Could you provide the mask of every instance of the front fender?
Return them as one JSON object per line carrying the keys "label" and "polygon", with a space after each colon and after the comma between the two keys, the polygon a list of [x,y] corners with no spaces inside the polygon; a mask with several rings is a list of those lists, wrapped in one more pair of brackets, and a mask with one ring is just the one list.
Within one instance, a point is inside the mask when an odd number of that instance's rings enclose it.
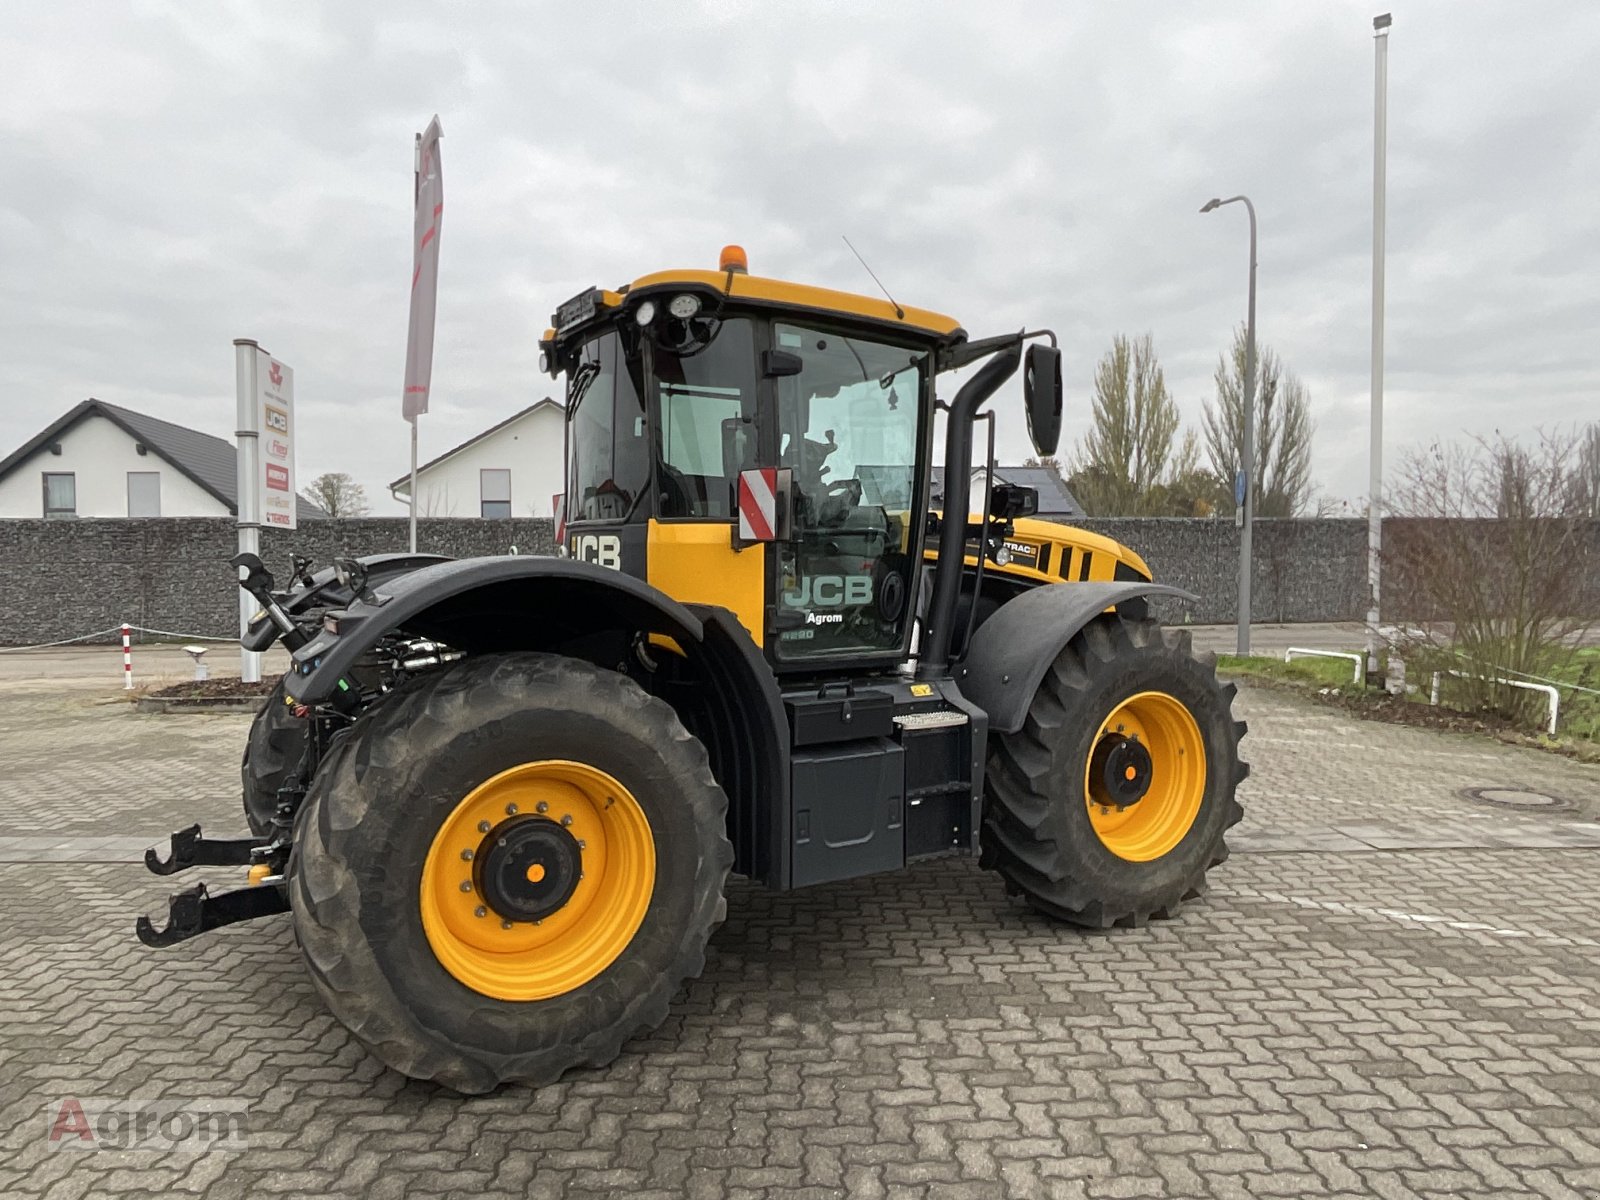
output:
{"label": "front fender", "polygon": [[988,712],[991,733],[1013,733],[1020,729],[1031,701],[1047,669],[1067,643],[1096,615],[1116,605],[1155,596],[1170,596],[1197,602],[1198,597],[1174,587],[1142,581],[1060,584],[1036,587],[1009,600],[977,628],[957,676],[961,692]]}
{"label": "front fender", "polygon": [[338,633],[324,631],[294,653],[295,675],[286,689],[295,703],[316,704],[326,699],[362,656],[387,635],[398,630],[444,643],[468,653],[490,650],[544,649],[580,632],[601,628],[662,634],[686,644],[703,640],[702,620],[662,592],[630,576],[580,560],[537,556],[501,556],[448,561],[418,568],[375,590],[372,601],[359,601],[333,615]]}

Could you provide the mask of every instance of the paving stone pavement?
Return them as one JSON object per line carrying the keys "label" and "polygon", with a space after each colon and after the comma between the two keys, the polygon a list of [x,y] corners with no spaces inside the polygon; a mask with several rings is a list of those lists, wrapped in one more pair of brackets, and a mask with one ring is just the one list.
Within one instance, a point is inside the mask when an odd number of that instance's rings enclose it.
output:
{"label": "paving stone pavement", "polygon": [[[0,690],[0,1174],[0,1197],[119,1195],[436,1195],[719,1199],[1349,1196],[1600,1196],[1600,853],[1591,839],[1600,802],[1600,771],[1529,751],[1427,731],[1368,724],[1279,694],[1246,690],[1237,707],[1252,722],[1241,853],[1214,872],[1212,894],[1171,922],[1095,936],[1061,929],[1006,900],[995,879],[964,860],[780,896],[736,885],[702,977],[684,989],[667,1023],[607,1068],[579,1073],[552,1087],[467,1099],[387,1073],[324,1012],[298,962],[287,918],[276,916],[157,953],[133,940],[130,920],[171,886],[129,861],[139,846],[198,817],[216,834],[235,832],[241,717],[141,716],[90,697]],[[48,1150],[47,1111],[65,1095],[141,1102],[245,1102],[248,1149],[192,1155]],[[1459,794],[1483,786],[1536,787],[1571,804],[1555,815],[1490,809]]]}

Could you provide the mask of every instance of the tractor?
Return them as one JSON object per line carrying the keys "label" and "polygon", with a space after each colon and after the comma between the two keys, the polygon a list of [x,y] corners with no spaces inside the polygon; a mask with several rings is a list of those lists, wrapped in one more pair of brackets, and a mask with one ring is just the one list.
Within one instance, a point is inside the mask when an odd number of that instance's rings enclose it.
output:
{"label": "tractor", "polygon": [[[1062,418],[1061,352],[1048,330],[971,339],[954,318],[899,303],[750,274],[742,249],[726,247],[716,270],[669,270],[561,303],[540,344],[542,370],[565,382],[566,487],[553,554],[448,559],[422,554],[339,559],[319,570],[298,556],[284,588],[254,555],[233,560],[260,609],[241,641],[251,650],[284,643],[292,665],[252,724],[242,770],[248,838],[208,839],[193,825],[145,860],[159,875],[204,866],[247,866],[247,884],[212,895],[203,883],[171,897],[164,924],[138,919],[140,940],[163,947],[233,922],[287,910],[315,987],[341,1023],[390,1068],[471,1094],[610,1062],[630,1038],[663,1022],[678,988],[701,972],[732,874],[777,891],[827,885],[973,854],[1022,902],[1069,925],[1101,929],[1175,916],[1223,859],[1244,776],[1232,695],[1183,631],[1161,627],[1151,601],[1187,594],[1156,582],[1138,554],[1105,538],[1037,519],[1037,491],[994,482],[993,419],[979,410],[1020,368],[1028,431],[1039,455],[1055,452]],[[980,497],[973,483],[974,426],[987,418],[990,449]],[[939,381],[969,367],[946,404]],[[942,412],[942,479],[933,469]]]}

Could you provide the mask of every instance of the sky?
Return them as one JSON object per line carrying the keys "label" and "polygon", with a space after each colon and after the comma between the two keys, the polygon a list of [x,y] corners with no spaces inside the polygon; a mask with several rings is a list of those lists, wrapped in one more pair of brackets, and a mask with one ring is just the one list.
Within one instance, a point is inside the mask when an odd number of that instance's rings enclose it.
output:
{"label": "sky", "polygon": [[[445,199],[432,408],[419,427],[425,461],[553,390],[537,369],[537,341],[557,303],[592,285],[613,287],[662,268],[713,266],[724,242],[745,245],[753,272],[868,293],[875,286],[841,240],[847,235],[899,301],[954,314],[974,336],[1048,325],[1063,339],[1067,396],[1064,451],[1086,430],[1094,363],[1118,333],[1150,333],[1186,422],[1196,427],[1217,361],[1246,310],[1248,223],[1241,204],[1200,215],[1210,196],[1250,195],[1260,220],[1258,335],[1310,389],[1318,493],[1358,503],[1368,488],[1375,3],[953,4],[928,3],[648,4],[176,3],[13,5],[0,36],[0,456],[89,395],[227,437],[233,431],[233,338],[252,337],[296,369],[299,478],[346,470],[365,486],[375,512],[402,512],[386,485],[407,470],[409,428],[399,415],[410,275],[413,137],[436,112],[442,121]],[[1600,414],[1600,5],[1394,0],[1389,62],[1385,443],[1388,460],[1436,438],[1555,427]],[[1018,384],[996,396],[1003,463],[1029,454]]]}

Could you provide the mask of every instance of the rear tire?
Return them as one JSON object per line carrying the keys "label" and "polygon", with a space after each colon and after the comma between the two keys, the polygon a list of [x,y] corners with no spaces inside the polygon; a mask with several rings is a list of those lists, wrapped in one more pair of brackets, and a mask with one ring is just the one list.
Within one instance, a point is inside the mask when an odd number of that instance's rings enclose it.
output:
{"label": "rear tire", "polygon": [[[1098,617],[1068,643],[1046,673],[1019,732],[990,737],[982,841],[983,865],[997,871],[1032,907],[1061,920],[1091,928],[1144,924],[1148,919],[1175,916],[1183,902],[1202,893],[1208,869],[1228,857],[1223,834],[1243,816],[1234,792],[1249,770],[1238,758],[1238,742],[1247,727],[1231,717],[1234,686],[1218,684],[1213,663],[1192,656],[1188,632],[1163,630],[1156,621],[1111,614]],[[1090,769],[1098,745],[1117,736],[1103,726],[1142,704],[1151,715],[1147,762],[1153,760],[1151,792],[1125,809],[1091,803]],[[1152,802],[1168,803],[1155,788],[1178,777],[1173,814],[1156,821],[1157,809],[1137,813],[1150,832],[1142,840],[1106,826]],[[1174,747],[1187,746],[1187,764],[1203,755],[1202,770],[1195,775]],[[1160,746],[1163,723],[1174,733]]]}
{"label": "rear tire", "polygon": [[[331,1010],[377,1057],[398,1071],[469,1093],[484,1093],[507,1081],[546,1085],[572,1067],[609,1063],[632,1035],[663,1022],[680,983],[703,970],[706,941],[725,915],[724,884],[734,855],[725,834],[727,798],[712,776],[704,746],[687,732],[672,709],[623,675],[577,660],[547,654],[521,653],[471,659],[422,678],[367,712],[318,774],[306,799],[289,882],[295,926],[312,978]],[[496,904],[493,880],[478,875],[506,845],[503,828],[534,826],[542,847],[563,841],[556,814],[579,806],[557,798],[542,821],[533,811],[539,796],[560,797],[569,784],[543,782],[545,769],[604,779],[597,813],[587,810],[571,828],[590,839],[564,843],[583,865],[565,902],[578,917],[578,898],[632,886],[639,901],[632,920],[593,935],[612,939],[599,970],[575,970],[566,991],[519,981],[516,972],[544,970],[557,951],[524,952],[528,940],[551,936],[561,914],[503,922],[498,907],[474,923],[475,880],[485,904]],[[613,820],[612,806],[637,808],[650,878],[626,876],[623,838],[596,843],[600,819]],[[455,848],[478,823],[486,794],[501,816],[471,857]],[[531,769],[533,781],[514,810],[493,789]],[[589,926],[559,927],[582,958]],[[495,948],[488,956],[473,947],[486,933]],[[466,912],[451,906],[459,877]],[[528,867],[527,879],[546,879],[543,867]],[[466,936],[452,942],[449,921]]]}
{"label": "rear tire", "polygon": [[250,729],[241,766],[243,809],[250,831],[258,838],[270,835],[278,805],[278,792],[284,782],[300,768],[309,740],[309,722],[295,717],[285,702],[284,680],[280,680],[257,713]]}

